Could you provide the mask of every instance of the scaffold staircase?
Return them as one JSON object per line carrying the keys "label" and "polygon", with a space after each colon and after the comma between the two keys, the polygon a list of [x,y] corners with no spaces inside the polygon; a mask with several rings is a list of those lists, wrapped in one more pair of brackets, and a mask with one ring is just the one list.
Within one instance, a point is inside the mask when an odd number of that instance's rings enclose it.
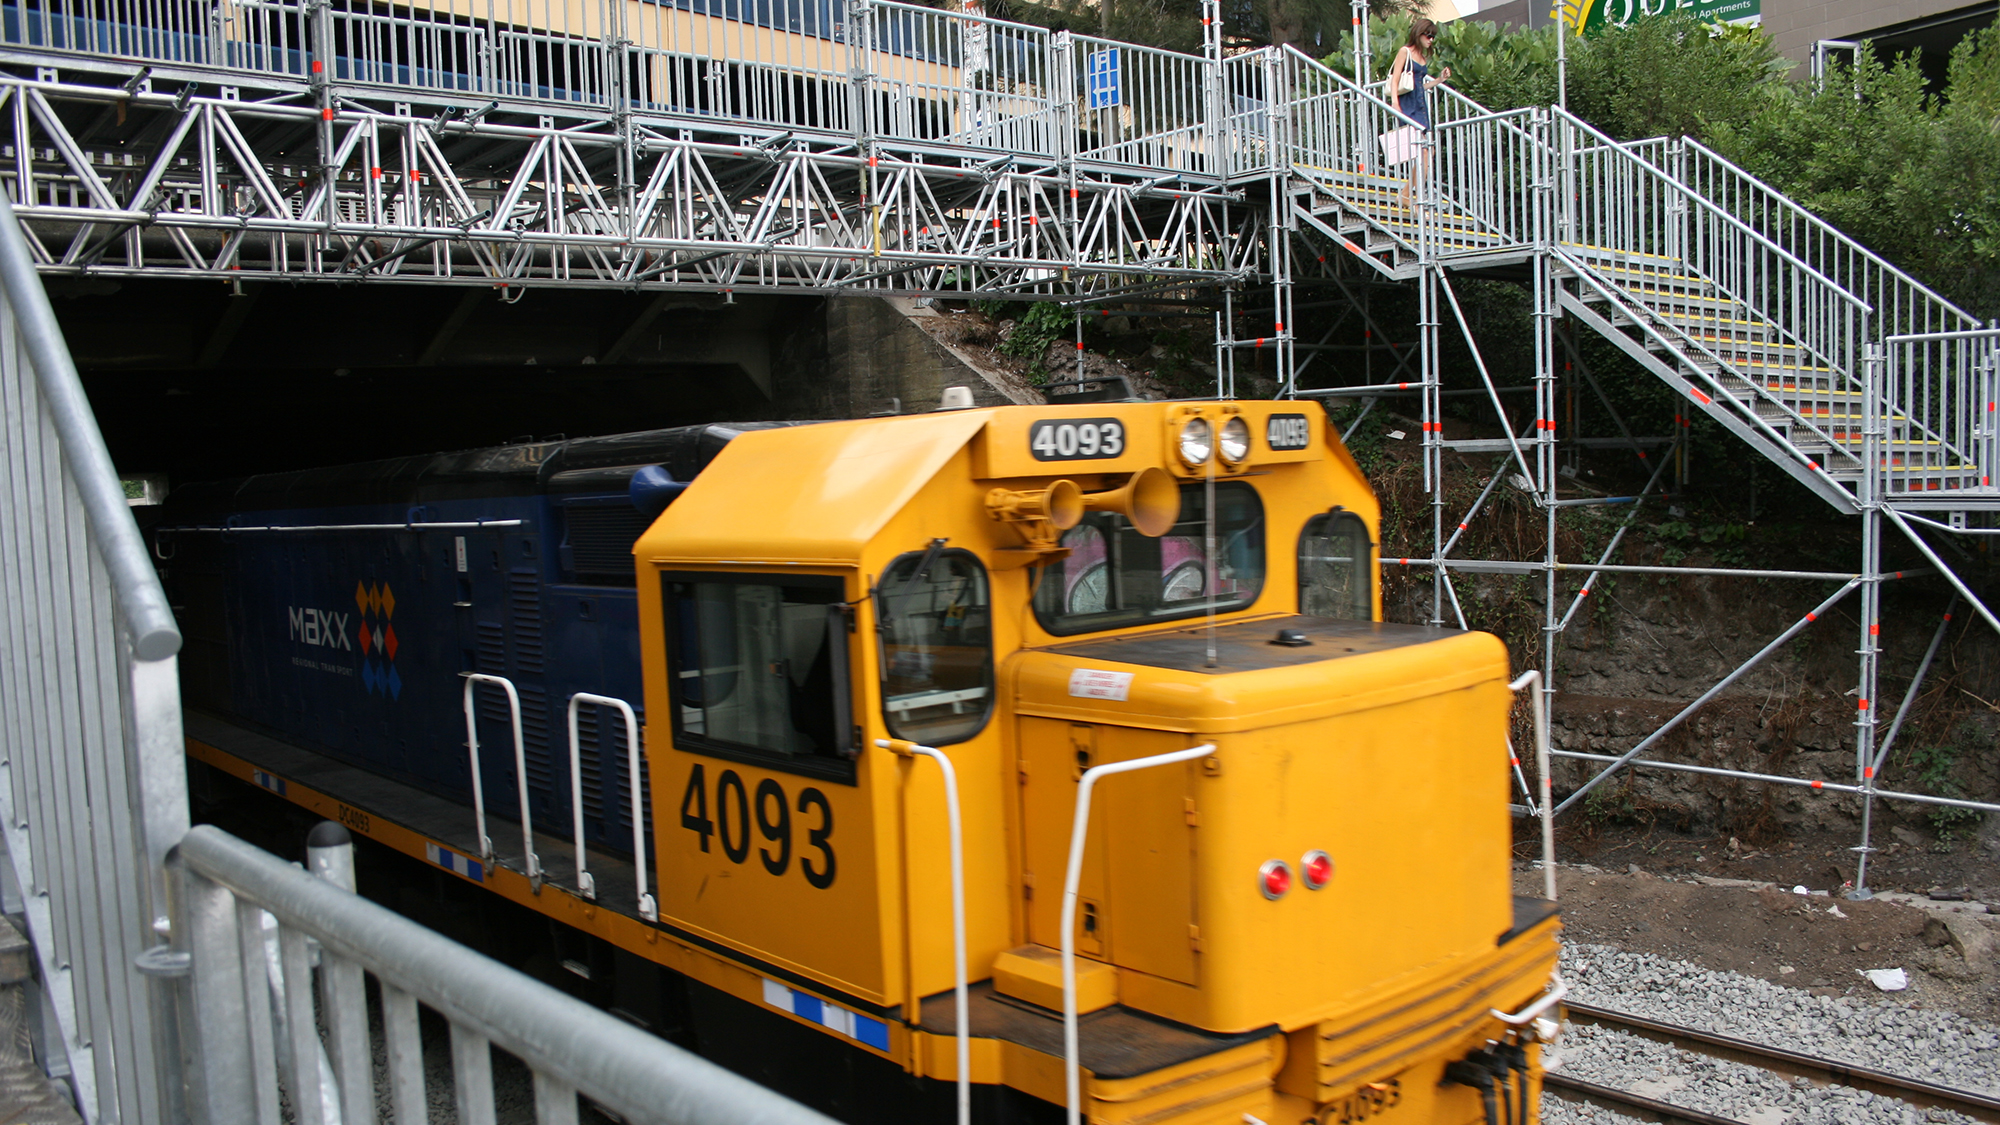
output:
{"label": "scaffold staircase", "polygon": [[[1388,278],[1406,280],[1416,277],[1428,260],[1449,260],[1459,265],[1516,260],[1533,248],[1531,234],[1507,228],[1507,199],[1521,183],[1496,183],[1494,178],[1463,174],[1447,177],[1454,190],[1436,190],[1436,178],[1412,188],[1412,163],[1384,164],[1383,136],[1416,124],[1370,90],[1290,47],[1277,54],[1281,87],[1292,92],[1285,116],[1290,150],[1279,173],[1290,175],[1289,219],[1337,243]],[[1529,113],[1493,115],[1464,98],[1456,101],[1477,110],[1478,122],[1459,121],[1433,135],[1429,154],[1413,159],[1457,167],[1476,151],[1526,153],[1516,142],[1531,139],[1521,127]]]}
{"label": "scaffold staircase", "polygon": [[1560,306],[1679,391],[1688,401],[1835,507],[1852,514],[1872,498],[1891,505],[1969,509],[1995,505],[1991,451],[1975,438],[1980,419],[1958,415],[1982,404],[1948,381],[1904,387],[1890,378],[1883,356],[1884,343],[1898,336],[1978,330],[1977,320],[1689,138],[1621,145],[1559,108],[1549,118],[1565,184],[1552,254],[1568,281],[1558,289]]}
{"label": "scaffold staircase", "polygon": [[1519,262],[1546,252],[1558,308],[1594,330],[1747,445],[1837,509],[1852,514],[1867,504],[1962,511],[2000,507],[1995,486],[1994,343],[1961,339],[1982,329],[1973,317],[1691,138],[1619,143],[1559,107],[1495,113],[1442,86],[1435,93],[1423,169],[1382,167],[1383,135],[1414,124],[1380,94],[1296,52],[1285,55],[1285,88],[1295,92],[1287,117],[1288,220],[1347,250],[1388,278],[1413,279],[1427,268],[1456,270]]}

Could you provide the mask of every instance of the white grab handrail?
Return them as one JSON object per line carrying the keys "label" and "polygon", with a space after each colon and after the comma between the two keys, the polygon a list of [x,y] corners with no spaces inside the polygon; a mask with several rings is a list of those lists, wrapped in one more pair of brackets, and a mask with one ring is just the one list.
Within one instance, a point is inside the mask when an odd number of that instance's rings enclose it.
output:
{"label": "white grab handrail", "polygon": [[1535,729],[1537,766],[1540,778],[1539,811],[1541,821],[1546,898],[1552,902],[1557,900],[1550,747],[1546,699],[1541,670],[1530,670],[1511,683],[1510,690],[1517,693],[1526,687],[1530,690]]}
{"label": "white grab handrail", "polygon": [[875,745],[901,755],[929,757],[937,762],[943,774],[946,791],[951,872],[954,945],[954,993],[956,1008],[956,1053],[958,1122],[962,1125],[971,1125],[969,1064],[970,1051],[966,922],[965,917],[961,809],[955,770],[949,758],[938,749],[901,740],[877,739]]}
{"label": "white grab handrail", "polygon": [[1569,989],[1568,982],[1557,973],[1552,973],[1551,980],[1544,993],[1518,1012],[1508,1013],[1496,1008],[1489,1009],[1490,1014],[1511,1026],[1523,1026],[1533,1021],[1565,997]]}
{"label": "white grab handrail", "polygon": [[539,885],[541,874],[538,856],[534,850],[519,695],[508,678],[480,673],[460,673],[465,681],[463,697],[472,780],[476,828],[483,860],[493,862],[493,846],[486,830],[474,697],[476,683],[486,683],[503,688],[508,698],[513,739],[525,861],[528,877]]}
{"label": "white grab handrail", "polygon": [[[638,717],[632,714],[632,706],[621,699],[581,691],[570,697],[570,819],[576,852],[576,891],[591,901],[598,897],[598,883],[584,867],[584,753],[581,740],[576,731],[576,709],[587,703],[616,707],[626,722],[626,757],[633,760],[635,778],[638,749]],[[645,828],[637,817],[632,818],[632,856],[638,865],[638,894],[646,896],[646,854],[641,846]],[[638,805],[638,780],[629,788],[635,810]]]}
{"label": "white grab handrail", "polygon": [[647,855],[644,846],[644,815],[639,764],[641,752],[635,710],[622,699],[583,692],[571,695],[567,717],[570,750],[574,843],[579,891],[587,898],[595,899],[594,880],[585,869],[578,710],[581,704],[590,703],[617,708],[623,717],[627,736],[628,797],[631,813],[637,906],[641,917],[649,921],[658,921],[655,899],[648,891]]}
{"label": "white grab handrail", "polygon": [[1089,817],[1091,795],[1097,781],[1102,777],[1209,756],[1217,750],[1214,743],[1207,743],[1187,749],[1093,767],[1085,771],[1080,778],[1061,911],[1061,959],[1064,1001],[1064,1040],[1067,1125],[1080,1125],[1080,1087],[1078,1037],[1078,1014],[1076,1009],[1074,916]]}

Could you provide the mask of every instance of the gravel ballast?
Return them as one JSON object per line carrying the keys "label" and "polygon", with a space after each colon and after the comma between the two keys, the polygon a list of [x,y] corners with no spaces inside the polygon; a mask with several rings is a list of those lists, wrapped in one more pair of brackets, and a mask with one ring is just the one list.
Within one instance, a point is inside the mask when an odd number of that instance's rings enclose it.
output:
{"label": "gravel ballast", "polygon": [[[1565,946],[1561,968],[1575,1001],[1958,1088],[2000,1095],[2000,1029],[1945,1011],[1911,1009],[1886,998],[1821,996],[1755,978],[1605,945]],[[1572,1025],[1557,1050],[1558,1068],[1574,1077],[1757,1125],[1785,1125],[1970,1121],[1960,1115],[1921,1110],[1899,1101],[1843,1087],[1821,1087],[1741,1065],[1679,1050],[1621,1032]],[[1568,1105],[1552,1096],[1544,1098],[1544,1119],[1557,1125],[1573,1122],[1614,1123],[1621,1116]]]}

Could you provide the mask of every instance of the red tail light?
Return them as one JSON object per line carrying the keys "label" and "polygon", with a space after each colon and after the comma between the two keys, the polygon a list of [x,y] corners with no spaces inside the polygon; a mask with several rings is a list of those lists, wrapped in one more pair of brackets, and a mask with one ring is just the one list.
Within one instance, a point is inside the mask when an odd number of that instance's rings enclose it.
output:
{"label": "red tail light", "polygon": [[1322,889],[1330,880],[1333,872],[1333,862],[1326,852],[1319,850],[1309,851],[1303,858],[1301,865],[1301,876],[1306,888],[1314,890]]}
{"label": "red tail light", "polygon": [[1266,899],[1276,900],[1282,897],[1289,891],[1292,881],[1292,871],[1283,860],[1272,859],[1265,862],[1261,867],[1259,873],[1259,886]]}

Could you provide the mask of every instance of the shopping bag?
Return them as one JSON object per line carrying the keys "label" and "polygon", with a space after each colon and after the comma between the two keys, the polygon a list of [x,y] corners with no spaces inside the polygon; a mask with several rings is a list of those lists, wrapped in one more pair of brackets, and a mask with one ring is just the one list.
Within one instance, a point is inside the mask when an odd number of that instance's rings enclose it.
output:
{"label": "shopping bag", "polygon": [[1418,154],[1421,132],[1416,126],[1404,126],[1379,135],[1386,166],[1393,167],[1410,161]]}

